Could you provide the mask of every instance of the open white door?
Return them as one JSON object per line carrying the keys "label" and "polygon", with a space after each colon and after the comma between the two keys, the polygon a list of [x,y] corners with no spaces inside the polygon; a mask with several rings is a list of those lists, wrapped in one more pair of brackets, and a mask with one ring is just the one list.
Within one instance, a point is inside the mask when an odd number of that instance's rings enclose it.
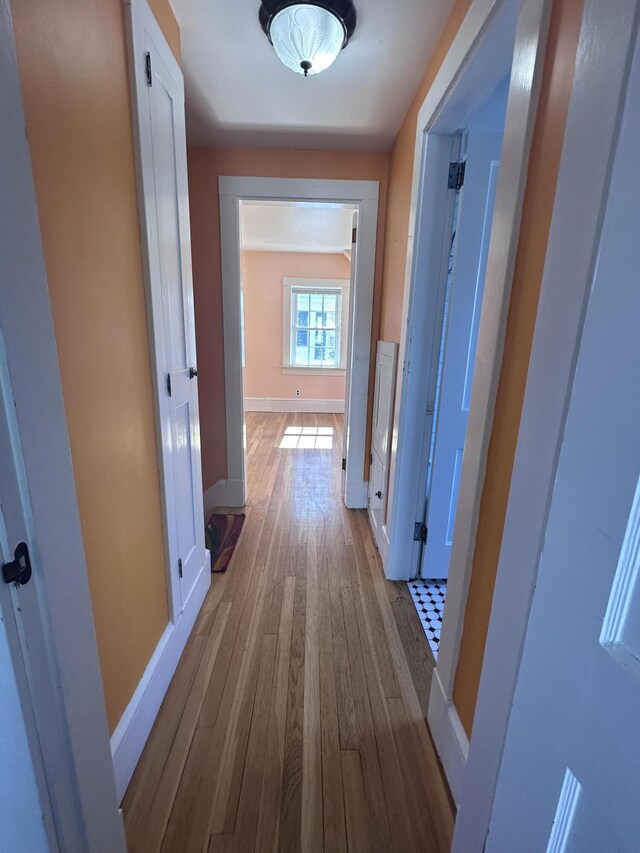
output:
{"label": "open white door", "polygon": [[428,488],[426,519],[426,546],[423,551],[421,576],[432,578],[447,578],[448,574],[472,385],[478,331],[498,174],[502,133],[471,132],[465,136],[466,144],[463,160],[465,170],[453,247],[453,260],[448,303],[445,308],[446,335],[435,431]]}
{"label": "open white door", "polygon": [[640,166],[637,155],[640,143],[640,62],[638,36],[609,186],[604,198],[602,230],[592,252],[591,290],[577,360],[529,624],[485,850],[560,853],[614,853],[640,850],[640,545],[640,336],[637,331],[640,314],[638,215],[640,208]]}
{"label": "open white door", "polygon": [[141,176],[141,196],[146,229],[151,331],[154,347],[165,507],[165,524],[169,556],[174,619],[184,610],[198,580],[206,569],[207,555],[205,547],[193,297],[190,243],[183,80],[181,72],[146,4],[140,1],[132,3],[135,96],[139,134],[139,160]]}
{"label": "open white door", "polygon": [[397,369],[398,343],[378,341],[377,348],[371,448],[371,462],[369,476],[369,501],[368,510],[375,541],[380,550],[382,543],[382,527],[386,519],[387,499],[393,418],[393,410]]}

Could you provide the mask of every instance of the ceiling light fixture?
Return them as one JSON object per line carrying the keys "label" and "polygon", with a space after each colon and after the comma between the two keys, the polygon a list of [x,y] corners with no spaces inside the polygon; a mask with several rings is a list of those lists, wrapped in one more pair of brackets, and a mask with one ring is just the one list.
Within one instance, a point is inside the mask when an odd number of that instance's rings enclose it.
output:
{"label": "ceiling light fixture", "polygon": [[319,73],[330,67],[353,34],[356,24],[356,12],[351,0],[310,0],[306,2],[294,2],[290,0],[262,0],[259,17],[262,28],[284,65],[305,77]]}

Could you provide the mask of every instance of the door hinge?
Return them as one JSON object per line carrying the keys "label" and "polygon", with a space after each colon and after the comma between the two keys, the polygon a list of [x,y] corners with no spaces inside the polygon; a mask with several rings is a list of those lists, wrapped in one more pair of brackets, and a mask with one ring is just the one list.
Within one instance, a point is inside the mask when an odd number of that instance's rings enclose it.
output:
{"label": "door hinge", "polygon": [[27,584],[32,576],[32,570],[28,546],[26,542],[20,542],[15,549],[14,554],[14,560],[7,563],[2,566],[2,573],[5,583],[9,584],[13,583],[17,586],[21,586]]}
{"label": "door hinge", "polygon": [[152,77],[151,56],[150,52],[145,52],[145,65],[146,81],[148,86],[151,87],[152,85]]}
{"label": "door hinge", "polygon": [[346,471],[346,458],[343,458],[342,461],[342,466],[341,466],[343,471]]}
{"label": "door hinge", "polygon": [[428,530],[427,526],[421,522],[416,522],[414,526],[414,534],[413,541],[418,541],[426,544],[427,540]]}
{"label": "door hinge", "polygon": [[167,372],[166,379],[166,384],[168,396],[172,397],[172,389],[171,374]]}
{"label": "door hinge", "polygon": [[466,161],[461,161],[459,162],[451,162],[449,166],[448,183],[448,188],[458,191],[463,187],[466,167]]}
{"label": "door hinge", "polygon": [[352,232],[352,245],[356,243],[357,235],[357,227],[353,227]]}
{"label": "door hinge", "polygon": [[373,453],[370,453],[370,465],[374,464],[373,463]]}
{"label": "door hinge", "polygon": [[179,578],[182,579],[183,575],[183,566],[181,558],[179,558],[178,561],[178,570]]}

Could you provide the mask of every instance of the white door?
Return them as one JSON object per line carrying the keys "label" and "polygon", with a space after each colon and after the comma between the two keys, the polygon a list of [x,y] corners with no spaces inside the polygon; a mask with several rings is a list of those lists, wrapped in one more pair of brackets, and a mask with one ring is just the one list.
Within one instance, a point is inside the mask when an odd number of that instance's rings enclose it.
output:
{"label": "white door", "polygon": [[[30,617],[37,607],[35,582],[20,587],[8,586],[0,579],[0,715],[3,727],[3,745],[0,751],[0,838],[0,851],[47,851],[60,839],[54,823],[42,754],[40,750],[23,648],[28,660],[29,649],[25,648],[27,636],[32,636]],[[14,525],[19,519],[20,496],[17,482],[6,405],[13,401],[0,398],[0,563],[3,567],[14,560],[15,536],[23,537],[22,524],[16,532]],[[32,637],[33,652],[43,653],[38,635]],[[6,373],[3,369],[1,388],[8,390]],[[67,807],[70,801],[65,798],[64,802]]]}
{"label": "white door", "polygon": [[136,90],[141,142],[140,156],[149,259],[149,270],[161,432],[167,536],[173,576],[178,575],[179,607],[183,610],[206,562],[204,526],[193,297],[189,222],[183,78],[180,71],[154,21],[138,17],[137,12],[141,4],[137,4],[133,16]]}
{"label": "white door", "polygon": [[429,482],[426,519],[427,539],[422,561],[421,577],[447,578],[452,544],[468,414],[469,410],[478,331],[498,174],[502,133],[471,132],[466,137],[466,149],[464,183],[460,195],[448,302],[445,306],[446,337],[439,393],[436,430]]}
{"label": "white door", "polygon": [[552,498],[531,613],[497,789],[486,851],[528,853],[614,853],[640,850],[640,331],[640,241],[637,236],[640,210],[640,62],[637,43],[598,246],[594,247],[594,271]]}
{"label": "white door", "polygon": [[[351,374],[350,369],[353,340],[353,331],[355,319],[355,313],[354,309],[357,256],[356,244],[357,240],[358,213],[354,210],[352,222],[351,258],[350,277],[348,322],[349,326],[346,339],[347,345],[347,370],[345,384],[345,409],[343,431],[342,475],[341,492],[344,499],[346,492],[347,472],[346,474],[349,423],[349,409],[351,398]],[[342,335],[341,340],[345,339]]]}
{"label": "white door", "polygon": [[[0,752],[0,782],[8,774],[0,800],[0,850],[28,850],[28,846],[2,846],[3,831],[9,834],[23,825],[27,837],[38,839],[44,836],[45,828],[53,848],[77,850],[77,838],[83,837],[63,714],[57,699],[59,691],[49,660],[51,652],[47,634],[49,617],[45,608],[40,563],[30,530],[30,497],[25,479],[19,433],[14,411],[15,406],[2,334],[0,329],[0,562],[4,568],[0,586],[0,706],[16,724],[15,730],[1,717],[5,726],[5,745]],[[4,570],[9,571],[16,558],[31,566],[31,574],[24,585],[5,582]],[[17,545],[26,548],[26,556],[16,554]],[[4,820],[2,814],[6,807],[12,813]],[[16,790],[16,796],[7,797],[7,792]],[[33,787],[38,782],[40,795]],[[64,815],[64,822],[55,816]]]}
{"label": "white door", "polygon": [[394,343],[378,341],[377,348],[372,433],[371,462],[369,481],[369,514],[376,543],[380,546],[379,539],[386,515],[390,449],[396,374],[398,344]]}

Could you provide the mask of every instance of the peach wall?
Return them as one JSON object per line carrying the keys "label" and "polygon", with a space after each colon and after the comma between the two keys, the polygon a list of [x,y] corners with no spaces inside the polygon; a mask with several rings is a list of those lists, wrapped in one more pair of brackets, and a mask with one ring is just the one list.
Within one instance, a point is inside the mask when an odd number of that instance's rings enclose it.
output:
{"label": "peach wall", "polygon": [[431,86],[472,0],[457,0],[426,68],[425,73],[399,131],[390,154],[386,221],[384,241],[384,257],[382,273],[382,293],[380,317],[380,340],[399,342],[402,314],[413,168],[415,142],[418,112]]}
{"label": "peach wall", "polygon": [[453,692],[454,703],[467,734],[471,734],[510,484],[549,232],[569,101],[572,85],[583,6],[582,0],[554,0],[539,108],[532,143],[522,221],[508,317],[503,360],[487,462],[487,473],[483,490],[473,567],[465,616],[464,630]]}
{"label": "peach wall", "polygon": [[[166,578],[156,446],[155,421],[140,240],[123,6],[120,0],[12,0],[12,11],[39,213],[101,667],[110,727],[113,732],[136,687],[168,621]],[[153,0],[173,45],[179,49],[179,33],[167,0]]]}
{"label": "peach wall", "polygon": [[302,399],[318,399],[345,400],[345,377],[333,375],[287,375],[282,372],[283,346],[283,277],[333,279],[349,279],[351,263],[344,255],[338,254],[244,251],[242,255],[242,269],[244,300],[245,362],[245,397],[294,398],[298,388]]}
{"label": "peach wall", "polygon": [[[205,490],[219,480],[226,478],[226,433],[225,426],[222,318],[222,300],[218,190],[219,175],[359,180],[375,180],[380,182],[380,193],[372,333],[372,340],[377,340],[380,305],[384,225],[386,205],[388,154],[367,152],[197,147],[190,147],[188,153],[192,249],[199,377],[200,411],[202,442],[203,485]],[[372,347],[372,376],[376,353]],[[373,396],[369,393],[370,410]]]}

